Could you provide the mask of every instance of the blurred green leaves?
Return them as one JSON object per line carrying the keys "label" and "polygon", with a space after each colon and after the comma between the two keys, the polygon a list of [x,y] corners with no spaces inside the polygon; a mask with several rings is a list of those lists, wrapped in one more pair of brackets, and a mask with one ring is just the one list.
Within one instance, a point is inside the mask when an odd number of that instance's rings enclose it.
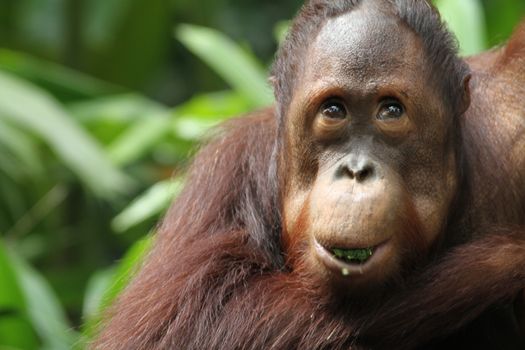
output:
{"label": "blurred green leaves", "polygon": [[116,93],[124,89],[109,83],[55,63],[37,59],[27,54],[5,49],[0,49],[0,70],[8,72],[30,81],[50,92],[61,100],[82,99],[88,99]]}
{"label": "blurred green leaves", "polygon": [[32,327],[27,313],[28,307],[18,279],[17,272],[12,262],[2,241],[0,241],[0,281],[2,281],[0,288],[0,346],[7,346],[20,349],[36,349],[38,341]]}
{"label": "blurred green leaves", "polygon": [[486,29],[483,9],[480,2],[476,0],[434,0],[435,4],[438,8],[441,14],[442,18],[446,21],[449,28],[456,36],[460,45],[460,51],[462,55],[470,55],[478,53],[482,51],[486,48]]}
{"label": "blurred green leaves", "polygon": [[71,329],[61,304],[49,286],[47,281],[29,266],[13,252],[9,253],[5,245],[0,240],[0,279],[2,283],[0,290],[0,346],[8,346],[21,349],[34,349],[39,348],[53,350],[70,349],[78,337]]}
{"label": "blurred green leaves", "polygon": [[134,274],[141,265],[143,260],[150,250],[154,239],[150,236],[147,236],[133,244],[116,268],[111,268],[97,272],[93,275],[88,284],[84,307],[85,323],[83,329],[81,343],[89,341],[96,332],[102,321],[102,312],[107,309],[123,290],[129,282]]}
{"label": "blurred green leaves", "polygon": [[[63,228],[59,213],[67,213],[71,208],[61,206],[62,201],[69,202],[76,192],[75,185],[80,184],[88,190],[83,195],[110,204],[112,214],[107,223],[112,232],[128,233],[134,230],[148,232],[182,188],[183,177],[170,180],[173,171],[180,172],[192,150],[209,129],[224,119],[270,103],[272,98],[266,79],[265,69],[246,48],[242,48],[219,32],[207,28],[185,25],[178,29],[180,40],[218,72],[232,88],[231,90],[200,94],[175,107],[169,107],[139,94],[125,91],[68,69],[13,51],[0,50],[0,150],[6,150],[10,160],[0,164],[0,169],[16,183],[25,183],[19,176],[27,171],[30,186],[37,186],[39,195],[30,200],[25,210],[22,200],[20,215],[10,220],[0,215],[0,226],[8,230],[10,239],[25,238],[11,246],[23,253],[33,237],[57,237],[56,232],[38,233],[40,229]],[[82,306],[82,320],[87,323],[81,336],[72,331],[60,296],[64,291],[52,289],[44,276],[30,267],[21,254],[0,255],[1,277],[7,282],[0,286],[0,345],[11,345],[23,348],[67,349],[89,340],[101,320],[101,311],[107,307],[127,283],[135,267],[150,246],[150,239],[146,238],[133,245],[118,265],[91,271]],[[49,199],[59,189],[61,199],[50,204]],[[24,193],[26,188],[16,187],[14,197]],[[47,254],[44,249],[35,254]]]}
{"label": "blurred green leaves", "polygon": [[46,280],[37,272],[25,262],[14,254],[11,254],[11,261],[19,281],[20,286],[26,303],[26,311],[34,329],[42,341],[42,349],[57,350],[65,350],[70,349],[78,337],[71,329],[65,313],[60,302]]}
{"label": "blurred green leaves", "polygon": [[35,148],[36,146],[35,142],[24,132],[10,125],[8,121],[0,119],[0,149],[3,149],[7,152],[4,152],[5,161],[0,162],[0,168],[4,169],[11,177],[15,178],[18,176],[30,176],[31,174],[39,176],[43,175],[43,166],[39,158]]}
{"label": "blurred green leaves", "polygon": [[253,55],[245,51],[219,32],[211,29],[189,25],[180,25],[176,31],[177,38],[183,43],[196,55],[204,61],[211,67],[240,94],[252,103],[256,107],[263,107],[269,105],[272,101],[272,94],[267,82],[266,73],[262,66],[257,62]]}
{"label": "blurred green leaves", "polygon": [[167,208],[175,196],[181,191],[183,183],[182,180],[166,180],[156,184],[143,194],[137,198],[117,216],[112,220],[112,226],[116,232],[124,232],[136,225],[146,220],[157,216]]}
{"label": "blurred green leaves", "polygon": [[111,197],[124,191],[131,183],[127,176],[110,163],[106,155],[85,131],[78,126],[75,122],[54,98],[39,88],[9,74],[0,72],[0,118],[15,124],[29,132],[34,133],[44,139],[60,158],[95,192],[104,197]]}

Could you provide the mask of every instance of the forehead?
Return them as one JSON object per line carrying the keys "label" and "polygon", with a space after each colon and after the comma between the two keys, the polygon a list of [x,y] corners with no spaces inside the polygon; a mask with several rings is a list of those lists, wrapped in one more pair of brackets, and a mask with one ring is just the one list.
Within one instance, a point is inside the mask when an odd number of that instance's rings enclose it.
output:
{"label": "forehead", "polygon": [[309,49],[303,72],[311,84],[312,80],[322,80],[327,78],[347,81],[350,77],[352,82],[358,84],[362,87],[380,84],[387,77],[390,82],[394,78],[400,80],[411,80],[420,77],[424,69],[423,60],[423,52],[420,40],[412,31],[393,15],[389,14],[383,9],[376,7],[374,2],[367,1],[352,11],[341,16],[329,20],[322,28]]}

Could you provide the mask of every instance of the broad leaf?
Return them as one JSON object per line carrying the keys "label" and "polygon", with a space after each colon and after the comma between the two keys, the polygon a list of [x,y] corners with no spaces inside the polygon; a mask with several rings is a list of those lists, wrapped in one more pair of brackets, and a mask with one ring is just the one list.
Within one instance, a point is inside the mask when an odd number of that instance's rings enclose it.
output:
{"label": "broad leaf", "polygon": [[124,90],[123,89],[57,64],[39,59],[23,53],[4,49],[0,49],[0,69],[14,74],[41,86],[52,93],[56,96],[68,99],[91,98],[105,94],[114,93]]}
{"label": "broad leaf", "polygon": [[435,3],[449,28],[457,36],[460,46],[460,51],[462,55],[470,55],[478,53],[485,49],[486,37],[485,17],[481,3],[477,0],[436,0]]}
{"label": "broad leaf", "polygon": [[251,110],[250,105],[236,92],[222,92],[198,95],[187,102],[175,108],[173,122],[173,130],[176,137],[186,140],[195,141],[199,140],[209,129],[215,126],[222,121],[233,116],[238,116]]}
{"label": "broad leaf", "polygon": [[110,197],[124,191],[129,186],[130,180],[117,168],[113,166],[95,140],[83,131],[56,101],[44,91],[9,74],[0,72],[0,119],[7,119],[33,132],[43,138],[63,161],[94,191],[102,196]]}
{"label": "broad leaf", "polygon": [[[153,240],[152,236],[148,236],[143,239],[136,242],[127,252],[114,271],[108,270],[104,273],[108,275],[96,277],[102,280],[93,283],[101,284],[96,288],[105,288],[101,296],[96,295],[98,307],[97,311],[92,309],[96,305],[91,305],[85,310],[89,312],[87,321],[82,332],[83,342],[90,341],[94,337],[100,326],[103,319],[103,313],[107,310],[122,291],[128,284],[140,266],[144,258],[149,251]],[[112,277],[110,282],[108,277]],[[101,292],[97,290],[97,294]]]}
{"label": "broad leaf", "polygon": [[273,100],[272,94],[266,79],[266,72],[254,58],[228,38],[218,31],[207,28],[190,25],[180,25],[176,31],[176,36],[187,48],[204,61],[240,94],[249,100],[254,106],[259,107],[270,105]]}
{"label": "broad leaf", "polygon": [[104,294],[111,287],[116,275],[116,267],[113,267],[98,271],[92,275],[88,282],[85,293],[82,316],[84,320],[88,322],[99,314],[103,300]]}
{"label": "broad leaf", "polygon": [[112,220],[112,226],[116,232],[124,232],[148,219],[160,214],[167,209],[169,205],[182,188],[182,180],[170,180],[166,181],[160,182],[153,186],[146,192],[135,200],[116,217]]}
{"label": "broad leaf", "polygon": [[108,146],[108,155],[113,162],[122,166],[129,164],[138,159],[150,150],[169,133],[170,121],[167,114],[163,114],[151,115],[137,122],[129,128],[112,143]]}
{"label": "broad leaf", "polygon": [[38,340],[27,317],[26,311],[27,307],[23,293],[17,278],[17,273],[2,241],[0,239],[0,336],[0,349],[4,346],[12,348],[29,350],[37,348]]}
{"label": "broad leaf", "polygon": [[27,310],[28,316],[34,328],[42,340],[46,349],[65,350],[71,349],[78,336],[71,330],[66,317],[65,312],[55,294],[45,279],[35,270],[13,253],[9,255],[27,305]]}

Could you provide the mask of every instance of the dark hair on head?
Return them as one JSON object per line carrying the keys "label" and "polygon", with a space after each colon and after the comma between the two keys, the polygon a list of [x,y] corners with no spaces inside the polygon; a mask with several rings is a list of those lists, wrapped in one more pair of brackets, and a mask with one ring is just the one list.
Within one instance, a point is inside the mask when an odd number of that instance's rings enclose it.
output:
{"label": "dark hair on head", "polygon": [[[442,94],[446,104],[459,113],[464,111],[459,109],[464,104],[465,96],[463,82],[469,73],[469,69],[465,62],[458,57],[458,48],[456,40],[452,34],[448,31],[436,9],[427,0],[374,0],[382,1],[393,10],[395,15],[420,37],[428,60],[432,69],[432,78],[439,82]],[[352,10],[363,1],[373,1],[371,0],[310,0],[303,6],[295,20],[286,39],[279,50],[272,71],[274,83],[274,91],[278,106],[278,114],[281,121],[286,113],[296,86],[297,78],[303,59],[309,46],[327,20],[344,14]]]}
{"label": "dark hair on head", "polygon": [[285,40],[282,44],[277,54],[272,70],[272,74],[274,86],[274,92],[278,107],[278,114],[281,120],[282,120],[291,101],[297,78],[297,74],[299,70],[304,56],[312,40],[316,36],[327,19],[332,18],[351,11],[362,0],[310,0],[301,9],[295,19]]}

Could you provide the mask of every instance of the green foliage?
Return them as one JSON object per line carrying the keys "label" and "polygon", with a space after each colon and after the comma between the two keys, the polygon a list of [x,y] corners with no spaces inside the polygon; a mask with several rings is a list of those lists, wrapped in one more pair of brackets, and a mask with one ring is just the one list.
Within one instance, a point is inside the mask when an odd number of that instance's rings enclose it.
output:
{"label": "green foliage", "polygon": [[101,195],[110,197],[123,191],[130,183],[126,175],[112,165],[94,140],[79,127],[58,102],[51,96],[39,88],[9,74],[0,72],[0,94],[2,98],[0,102],[0,118],[12,123],[43,138],[59,157],[94,191]]}
{"label": "green foliage", "polygon": [[147,192],[138,197],[118,215],[112,220],[112,226],[116,232],[124,232],[146,220],[153,217],[157,217],[161,213],[168,207],[172,200],[180,191],[182,187],[182,180],[166,180],[153,185]]}
{"label": "green foliage", "polygon": [[[151,245],[150,232],[181,188],[188,160],[210,128],[226,119],[272,103],[273,99],[267,80],[267,68],[277,44],[285,37],[291,17],[302,0],[280,1],[278,14],[270,2],[223,1],[101,0],[58,2],[51,0],[7,0],[0,5],[0,83],[0,255],[0,348],[19,349],[56,349],[83,348],[101,322],[101,312],[108,307],[127,283]],[[471,0],[435,0],[450,28],[456,32],[464,54],[474,53],[506,38],[525,10],[522,0],[504,0],[496,2]],[[201,26],[171,23],[172,18],[222,28],[218,30]],[[363,259],[361,252],[350,252],[348,258]],[[250,44],[235,42],[249,37]]]}
{"label": "green foliage", "polygon": [[438,7],[443,18],[447,23],[449,27],[456,35],[460,44],[461,53],[464,55],[470,55],[478,53],[482,51],[486,48],[486,33],[484,13],[480,2],[476,0],[436,0],[434,4]]}
{"label": "green foliage", "polygon": [[83,328],[82,337],[78,342],[82,343],[90,340],[103,322],[102,315],[103,311],[107,309],[118,296],[128,283],[141,264],[144,258],[151,248],[152,242],[151,236],[148,236],[138,241],[131,247],[117,266],[104,270],[99,271],[92,276],[89,282],[85,298],[84,311],[85,323]]}
{"label": "green foliage", "polygon": [[16,256],[15,254],[11,254],[11,262],[18,279],[19,284],[26,304],[26,311],[33,327],[33,328],[40,337],[43,349],[64,350],[70,349],[77,338],[74,331],[70,331],[70,326],[60,302],[45,279],[24,261]]}
{"label": "green foliage", "polygon": [[291,22],[289,21],[281,21],[276,24],[276,25],[274,29],[274,36],[278,43],[282,43],[285,39],[288,33]]}
{"label": "green foliage", "polygon": [[37,59],[27,54],[5,49],[0,49],[0,70],[7,72],[33,82],[63,100],[76,99],[88,99],[111,94],[118,93],[122,88],[79,72],[54,63]]}
{"label": "green foliage", "polygon": [[264,70],[252,55],[244,50],[220,33],[214,30],[190,25],[182,25],[176,30],[177,38],[189,48],[194,53],[213,68],[226,81],[240,94],[252,103],[254,107],[263,107],[269,105],[272,101],[272,94],[266,81],[266,74]]}
{"label": "green foliage", "polygon": [[16,271],[4,245],[0,242],[0,281],[2,281],[0,292],[0,344],[3,346],[8,346],[21,349],[32,349],[37,346],[38,341],[29,321],[27,303],[21,288]]}

